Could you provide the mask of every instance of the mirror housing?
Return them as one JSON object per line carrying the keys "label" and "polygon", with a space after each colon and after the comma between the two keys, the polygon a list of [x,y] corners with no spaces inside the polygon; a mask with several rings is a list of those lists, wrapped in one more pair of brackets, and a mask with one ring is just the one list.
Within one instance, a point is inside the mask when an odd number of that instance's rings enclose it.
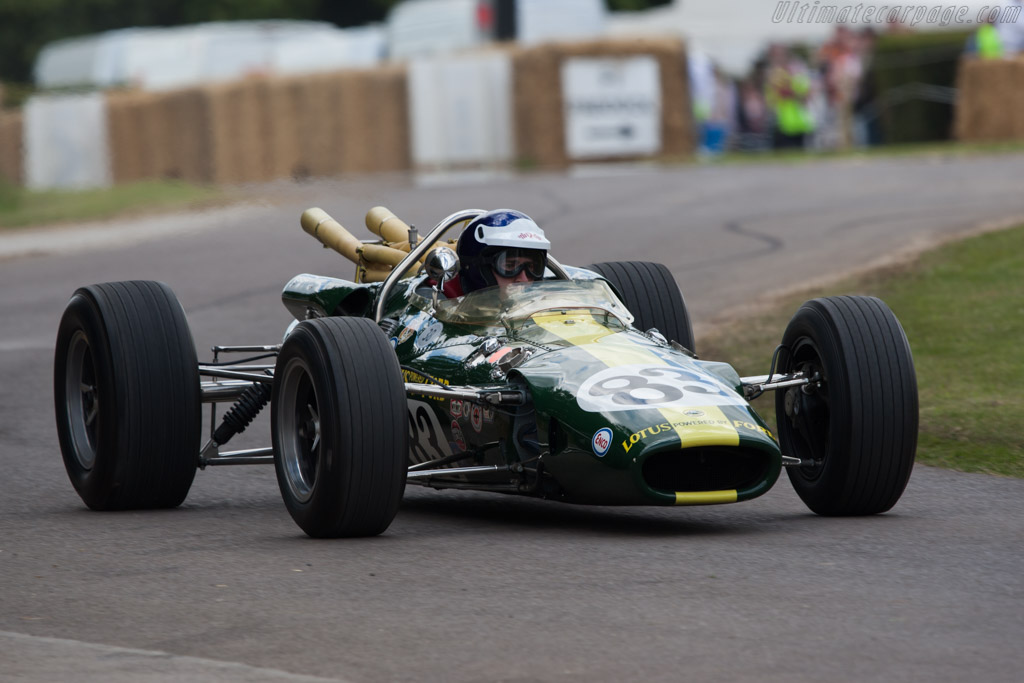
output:
{"label": "mirror housing", "polygon": [[432,250],[428,255],[424,264],[427,274],[436,282],[435,289],[439,291],[443,288],[444,284],[455,277],[460,269],[460,263],[457,254],[451,249],[443,245]]}

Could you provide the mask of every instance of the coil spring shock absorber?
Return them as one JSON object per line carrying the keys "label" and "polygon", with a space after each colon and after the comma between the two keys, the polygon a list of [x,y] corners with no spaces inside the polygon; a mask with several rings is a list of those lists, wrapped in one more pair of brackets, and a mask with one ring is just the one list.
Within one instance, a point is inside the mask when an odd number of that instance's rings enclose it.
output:
{"label": "coil spring shock absorber", "polygon": [[211,458],[216,459],[218,447],[224,444],[234,436],[244,431],[263,408],[269,403],[271,396],[271,385],[260,383],[252,386],[245,390],[236,402],[225,414],[221,423],[214,432],[212,437],[201,450],[199,461],[199,467],[203,470]]}
{"label": "coil spring shock absorber", "polygon": [[235,435],[244,431],[247,427],[269,401],[271,396],[271,386],[267,384],[255,384],[244,392],[237,401],[225,414],[221,423],[213,434],[213,439],[218,445],[222,445]]}

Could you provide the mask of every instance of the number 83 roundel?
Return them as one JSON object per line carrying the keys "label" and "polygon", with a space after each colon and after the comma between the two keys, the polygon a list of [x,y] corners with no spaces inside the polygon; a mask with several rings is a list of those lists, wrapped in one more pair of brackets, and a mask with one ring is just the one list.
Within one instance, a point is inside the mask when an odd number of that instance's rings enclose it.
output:
{"label": "number 83 roundel", "polygon": [[714,377],[678,367],[665,365],[625,365],[606,369],[591,376],[581,385],[576,400],[582,409],[589,412],[603,412],[633,410],[648,408],[682,408],[706,406],[745,405],[745,401],[736,391]]}

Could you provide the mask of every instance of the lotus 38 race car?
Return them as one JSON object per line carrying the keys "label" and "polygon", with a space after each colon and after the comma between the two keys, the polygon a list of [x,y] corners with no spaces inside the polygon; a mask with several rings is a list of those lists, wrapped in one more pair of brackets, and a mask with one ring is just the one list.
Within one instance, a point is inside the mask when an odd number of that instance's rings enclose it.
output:
{"label": "lotus 38 race car", "polygon": [[[898,501],[909,478],[916,450],[918,409],[915,373],[907,338],[891,310],[877,298],[849,296],[815,299],[801,306],[787,327],[766,375],[741,378],[730,365],[697,358],[689,315],[674,279],[665,266],[643,262],[611,262],[574,269],[549,257],[542,280],[445,296],[445,285],[460,269],[450,236],[483,211],[459,210],[422,236],[380,206],[366,216],[376,240],[358,240],[319,208],[302,213],[304,230],[358,264],[353,281],[302,273],[286,284],[281,298],[295,319],[280,344],[213,347],[213,361],[200,363],[182,308],[166,284],[143,281],[103,283],[76,290],[59,324],[53,381],[58,434],[68,477],[88,507],[99,510],[177,506],[185,499],[198,467],[273,462],[285,505],[298,526],[314,538],[381,534],[395,517],[407,482],[430,487],[483,490],[599,505],[705,505],[750,500],[771,489],[783,468],[808,508],[824,516],[884,513]],[[263,449],[221,450],[270,403],[271,445]],[[774,390],[778,435],[772,433],[748,401]],[[210,406],[209,436],[202,439],[204,403]],[[233,404],[218,420],[216,403]]]}

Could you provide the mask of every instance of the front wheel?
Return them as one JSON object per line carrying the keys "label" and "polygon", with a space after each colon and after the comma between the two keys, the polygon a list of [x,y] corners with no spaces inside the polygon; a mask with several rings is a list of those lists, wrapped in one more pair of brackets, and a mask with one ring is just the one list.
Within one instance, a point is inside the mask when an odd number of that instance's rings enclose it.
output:
{"label": "front wheel", "polygon": [[394,351],[378,327],[368,319],[333,317],[302,322],[287,336],[277,360],[271,403],[271,425],[277,477],[283,499],[294,521],[311,537],[352,537],[378,535],[388,527],[397,512],[405,487],[408,453],[405,386]]}
{"label": "front wheel", "polygon": [[54,391],[57,431],[65,466],[72,484],[88,507],[99,510],[177,507],[185,498],[196,473],[201,429],[201,398],[196,351],[182,308],[167,284],[147,281],[102,283],[78,289],[67,305],[58,330],[54,367]]}
{"label": "front wheel", "polygon": [[811,300],[802,305],[788,325],[782,343],[786,350],[780,356],[780,372],[802,372],[816,381],[804,387],[795,387],[776,393],[776,413],[780,441],[784,454],[815,462],[814,466],[793,467],[786,470],[798,495],[812,511],[822,515],[869,515],[890,510],[901,496],[908,482],[915,457],[918,429],[918,399],[915,370],[908,341],[896,317],[884,302],[874,297],[844,296]]}

